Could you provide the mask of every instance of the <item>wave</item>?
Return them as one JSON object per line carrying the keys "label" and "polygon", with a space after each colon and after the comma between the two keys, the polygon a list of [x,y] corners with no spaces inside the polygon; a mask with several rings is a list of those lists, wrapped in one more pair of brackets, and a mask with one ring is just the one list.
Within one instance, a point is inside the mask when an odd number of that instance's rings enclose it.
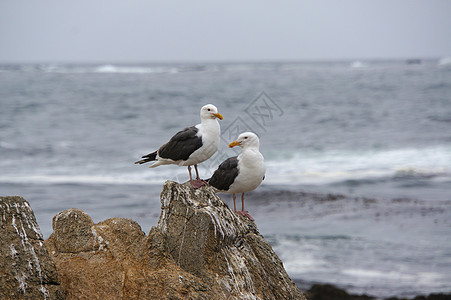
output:
{"label": "wave", "polygon": [[[363,184],[375,184],[389,182],[418,184],[425,183],[447,184],[451,182],[451,147],[442,146],[424,149],[403,149],[379,151],[354,151],[294,152],[265,153],[267,170],[264,185],[312,185],[316,186],[344,184],[348,186],[357,186]],[[178,182],[184,182],[188,180],[186,169],[175,166],[166,166],[153,170],[133,169],[132,167],[119,165],[106,170],[104,165],[85,166],[81,164],[82,168],[77,165],[67,166],[67,170],[61,169],[56,170],[49,166],[31,173],[27,170],[22,170],[22,174],[0,176],[0,182],[7,183],[66,184],[162,184],[167,180],[174,180]],[[201,175],[206,178],[212,174],[218,165],[207,161],[199,166]],[[2,144],[3,147],[13,147],[8,144]]]}
{"label": "wave", "polygon": [[20,147],[13,143],[2,141],[0,141],[0,149],[9,150],[18,150]]}
{"label": "wave", "polygon": [[39,70],[49,73],[75,74],[94,73],[126,74],[146,74],[169,73],[178,73],[180,68],[173,66],[121,66],[109,64],[93,66],[64,65],[48,65],[40,66]]}
{"label": "wave", "polygon": [[438,65],[441,66],[451,66],[451,57],[443,57],[445,58],[441,58],[438,62]]}
{"label": "wave", "polygon": [[134,174],[120,175],[116,174],[110,175],[55,175],[27,175],[5,176],[0,176],[0,183],[9,184],[73,184],[77,185],[78,184],[82,185],[87,184],[115,184],[130,185],[153,184],[161,184],[161,178],[156,178],[133,175]]}
{"label": "wave", "polygon": [[[156,169],[138,169],[133,165],[125,171],[121,171],[110,169],[110,170],[102,168],[102,165],[86,165],[82,168],[77,168],[76,164],[61,168],[56,168],[53,166],[44,167],[34,172],[24,170],[20,173],[6,175],[0,174],[0,183],[7,184],[42,184],[46,185],[59,184],[84,185],[161,185],[167,180],[171,180],[182,183],[189,180],[187,169],[172,165]],[[120,166],[115,166],[120,169]]]}
{"label": "wave", "polygon": [[141,74],[162,73],[177,73],[179,72],[178,68],[174,67],[148,67],[128,66],[103,65],[102,66],[96,67],[94,70],[95,73],[111,73],[134,74]]}
{"label": "wave", "polygon": [[350,68],[362,68],[367,67],[367,64],[364,63],[360,61],[356,61],[352,62],[350,66],[352,67]]}
{"label": "wave", "polygon": [[103,65],[92,66],[64,65],[54,65],[40,66],[39,69],[45,72],[52,73],[74,73],[78,74],[83,73],[95,73],[118,74],[173,74],[191,72],[226,72],[247,71],[264,68],[264,66],[249,64],[181,64],[143,65],[123,65],[105,64]]}
{"label": "wave", "polygon": [[[376,184],[390,182],[401,184],[405,182],[409,184],[422,183],[446,184],[451,182],[451,144],[425,148],[417,148],[364,150],[329,150],[325,151],[303,150],[272,150],[265,152],[262,148],[267,169],[264,185],[332,185],[343,184],[347,186],[356,186],[364,184]],[[40,149],[32,148],[26,155],[26,163],[39,159],[40,163],[34,163],[35,168],[31,171],[27,168],[13,168],[24,164],[23,157],[18,159],[17,152],[23,151],[19,145],[0,140],[0,150],[5,157],[0,162],[1,168],[8,168],[11,172],[0,175],[0,182],[15,183],[28,183],[123,184],[162,184],[165,180],[169,179],[181,182],[188,180],[186,168],[182,168],[175,166],[167,166],[156,169],[138,168],[125,163],[126,159],[118,159],[118,163],[114,165],[94,162],[87,165],[83,156],[72,157],[70,165],[66,162],[68,156],[58,156],[62,152],[66,153],[71,144],[67,142],[60,142],[52,147],[44,145]],[[215,157],[199,165],[200,173],[204,178],[208,178],[215,170],[220,162]]]}
{"label": "wave", "polygon": [[287,154],[277,157],[266,159],[267,171],[266,183],[291,185],[298,184],[320,185],[354,181],[354,183],[361,181],[367,183],[388,180],[413,179],[424,179],[442,182],[451,181],[451,149],[447,147],[436,147],[424,149],[400,149],[394,150],[358,152],[344,151],[333,151]]}
{"label": "wave", "polygon": [[[385,224],[377,224],[385,230],[383,234],[397,241],[387,242],[372,238],[372,231],[367,228],[374,228],[374,223],[368,222],[361,229],[365,234],[363,238],[354,233],[351,237],[343,240],[339,239],[327,240],[320,236],[314,239],[302,237],[296,240],[283,235],[279,235],[270,238],[277,240],[273,247],[283,261],[287,271],[293,279],[303,280],[308,277],[312,282],[333,282],[338,285],[344,286],[352,292],[357,294],[368,293],[386,297],[406,293],[405,297],[413,297],[414,294],[429,293],[440,291],[447,291],[449,277],[445,269],[436,268],[432,269],[427,263],[411,263],[415,260],[399,260],[399,257],[405,257],[405,250],[408,244],[399,239],[397,234],[391,234],[392,221],[388,220]],[[327,230],[340,226],[340,223],[334,222],[335,227],[329,224],[334,221],[329,220]],[[393,268],[390,262],[397,259],[398,268]],[[365,248],[365,256],[361,255],[361,250]],[[427,246],[419,246],[425,250],[429,250]],[[411,291],[413,286],[419,291]],[[411,255],[415,255],[415,251],[410,251]],[[321,228],[321,223],[314,223]],[[429,259],[425,256],[421,256],[425,260]],[[307,227],[309,231],[315,230]],[[446,260],[446,254],[442,257]],[[340,230],[350,230],[344,228]]]}
{"label": "wave", "polygon": [[191,72],[237,72],[258,71],[279,70],[299,68],[300,64],[263,63],[210,63],[191,63],[141,64],[76,64],[34,64],[12,65],[0,65],[0,72],[39,72],[63,74],[83,74],[87,73],[114,74],[173,74]]}

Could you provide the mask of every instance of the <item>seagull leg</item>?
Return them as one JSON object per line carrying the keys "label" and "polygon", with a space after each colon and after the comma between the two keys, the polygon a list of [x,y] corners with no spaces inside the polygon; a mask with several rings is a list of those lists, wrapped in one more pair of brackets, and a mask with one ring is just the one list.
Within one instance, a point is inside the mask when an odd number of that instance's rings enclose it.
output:
{"label": "seagull leg", "polygon": [[237,212],[236,207],[236,197],[235,193],[233,193],[233,197],[234,209],[235,214]]}
{"label": "seagull leg", "polygon": [[[250,215],[248,211],[245,211],[244,204],[244,194],[246,193],[242,193],[242,198],[241,196],[242,204],[242,211],[236,211],[236,207],[235,210],[236,213],[248,218],[250,219],[248,220],[254,221],[254,220],[251,215]],[[235,202],[234,203],[235,205]]]}
{"label": "seagull leg", "polygon": [[196,173],[196,181],[198,181],[200,185],[201,186],[205,184],[205,185],[209,185],[209,183],[207,181],[203,180],[200,178],[197,166],[197,164],[194,165],[194,166]]}
{"label": "seagull leg", "polygon": [[188,166],[188,170],[191,184],[193,181],[191,171],[191,166]]}
{"label": "seagull leg", "polygon": [[200,180],[199,172],[198,171],[197,164],[194,164],[194,168],[196,173],[196,179],[199,180]]}
{"label": "seagull leg", "polygon": [[196,180],[193,180],[192,177],[191,170],[191,166],[188,166],[188,169],[190,177],[190,182],[192,187],[196,189],[201,187],[204,183],[200,180],[198,172],[197,165],[194,165],[195,170],[196,172],[196,176],[197,176]]}

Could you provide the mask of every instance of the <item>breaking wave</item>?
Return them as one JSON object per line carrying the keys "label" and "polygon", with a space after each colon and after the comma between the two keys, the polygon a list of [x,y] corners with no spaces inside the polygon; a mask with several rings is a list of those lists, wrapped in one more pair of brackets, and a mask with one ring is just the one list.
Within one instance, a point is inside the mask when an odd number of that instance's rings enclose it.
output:
{"label": "breaking wave", "polygon": [[[394,150],[361,152],[341,151],[312,152],[308,153],[297,152],[273,153],[265,154],[265,163],[267,167],[267,173],[264,184],[271,185],[325,185],[342,183],[356,185],[363,183],[368,184],[389,181],[419,181],[441,183],[451,182],[451,150],[448,146],[423,149],[400,149]],[[162,184],[166,180],[173,180],[181,182],[188,180],[187,169],[175,166],[167,166],[152,170],[139,168],[135,166],[115,166],[112,170],[100,165],[88,167],[68,166],[67,170],[59,170],[57,174],[52,174],[51,170],[37,174],[28,173],[15,176],[0,176],[0,182],[17,183],[37,183],[60,184],[66,183],[77,184]],[[200,174],[206,178],[214,172],[216,165],[208,162],[199,165]]]}
{"label": "breaking wave", "polygon": [[300,184],[318,185],[354,181],[376,182],[382,180],[395,180],[417,178],[440,181],[451,181],[451,150],[448,146],[423,149],[403,149],[380,151],[354,152],[348,151],[329,151],[321,153],[307,153],[285,154],[286,156],[277,157],[266,159],[267,171],[267,178],[266,183],[287,185]]}
{"label": "breaking wave", "polygon": [[441,66],[451,66],[451,57],[443,57],[445,58],[441,58],[438,62],[438,65]]}

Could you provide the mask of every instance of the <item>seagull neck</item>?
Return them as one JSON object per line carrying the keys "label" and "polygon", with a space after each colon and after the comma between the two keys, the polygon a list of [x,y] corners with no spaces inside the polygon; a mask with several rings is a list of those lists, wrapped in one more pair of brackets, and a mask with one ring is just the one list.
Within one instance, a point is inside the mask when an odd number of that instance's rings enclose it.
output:
{"label": "seagull neck", "polygon": [[219,125],[219,124],[216,118],[215,119],[209,118],[203,118],[205,119],[201,119],[201,124],[205,125],[210,124],[215,124],[215,123]]}
{"label": "seagull neck", "polygon": [[245,166],[253,168],[255,166],[260,164],[263,159],[263,158],[257,147],[251,147],[253,146],[244,148],[238,158]]}
{"label": "seagull neck", "polygon": [[247,147],[242,148],[242,153],[259,153],[259,147],[257,146],[252,145],[248,145]]}
{"label": "seagull neck", "polygon": [[[202,127],[201,131],[206,132],[216,133],[219,135],[220,133],[220,126],[218,121],[216,120],[218,119],[213,119],[207,118],[209,119],[205,119],[201,120],[201,127]],[[219,133],[217,133],[218,131]]]}
{"label": "seagull neck", "polygon": [[197,125],[201,127],[197,127],[200,129],[199,134],[216,135],[218,136],[218,140],[219,142],[220,128],[219,123],[216,119],[212,119],[208,118],[210,119],[203,119],[201,120],[201,124]]}

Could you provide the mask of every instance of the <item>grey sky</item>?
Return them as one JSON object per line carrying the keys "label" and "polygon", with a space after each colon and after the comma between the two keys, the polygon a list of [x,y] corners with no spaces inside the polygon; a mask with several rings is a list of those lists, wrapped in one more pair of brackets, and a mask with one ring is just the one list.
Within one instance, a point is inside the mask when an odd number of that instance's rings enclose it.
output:
{"label": "grey sky", "polygon": [[229,60],[303,60],[437,57],[451,57],[451,0],[408,1],[378,0],[256,1],[156,1],[144,0],[50,1],[0,0],[0,62],[135,62]]}

